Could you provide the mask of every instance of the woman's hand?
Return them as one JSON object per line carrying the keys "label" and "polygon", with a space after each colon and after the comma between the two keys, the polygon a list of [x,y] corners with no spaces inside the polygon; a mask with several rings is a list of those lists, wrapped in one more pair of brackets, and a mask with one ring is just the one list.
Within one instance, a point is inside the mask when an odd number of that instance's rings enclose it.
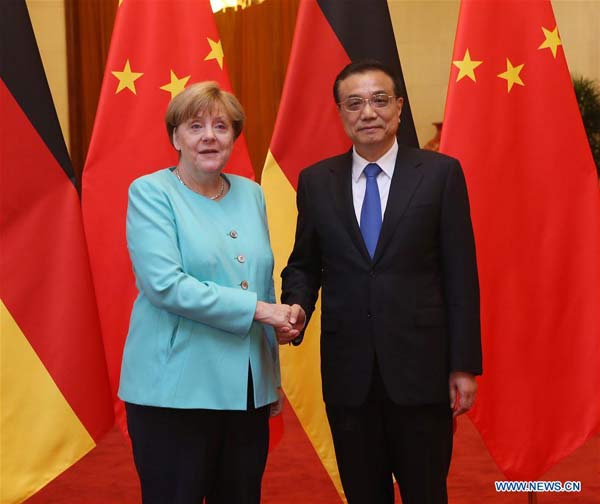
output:
{"label": "woman's hand", "polygon": [[278,387],[277,389],[278,397],[277,401],[271,403],[270,408],[270,416],[272,417],[276,416],[280,414],[283,408],[285,397],[281,388],[282,387]]}
{"label": "woman's hand", "polygon": [[258,321],[272,326],[276,328],[287,327],[291,329],[290,318],[291,312],[291,308],[289,305],[281,304],[275,304],[258,301],[256,307],[254,319]]}

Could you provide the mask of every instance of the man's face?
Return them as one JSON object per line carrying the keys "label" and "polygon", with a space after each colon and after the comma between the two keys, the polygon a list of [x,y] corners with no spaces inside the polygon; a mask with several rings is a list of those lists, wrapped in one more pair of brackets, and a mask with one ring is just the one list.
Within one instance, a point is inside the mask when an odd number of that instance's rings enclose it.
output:
{"label": "man's face", "polygon": [[[399,124],[403,101],[401,97],[393,97],[385,107],[375,107],[369,102],[365,102],[363,107],[356,111],[347,111],[343,105],[337,107],[345,131],[355,146],[358,154],[370,161],[374,161],[383,155],[393,144]],[[394,88],[392,79],[382,71],[373,70],[362,73],[351,75],[339,83],[338,90],[339,99],[342,104],[350,98],[356,97],[370,99],[375,95],[380,94],[394,96]]]}

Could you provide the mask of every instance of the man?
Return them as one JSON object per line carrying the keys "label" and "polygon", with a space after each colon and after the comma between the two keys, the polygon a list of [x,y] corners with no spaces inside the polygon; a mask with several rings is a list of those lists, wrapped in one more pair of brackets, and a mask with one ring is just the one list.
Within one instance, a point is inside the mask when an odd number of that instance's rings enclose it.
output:
{"label": "man", "polygon": [[292,305],[292,330],[279,330],[278,338],[281,344],[295,339],[312,314],[319,291],[322,287],[321,360],[323,394],[343,487],[349,504],[393,503],[392,473],[397,479],[404,504],[447,503],[446,482],[452,448],[452,417],[469,410],[473,403],[477,386],[474,376],[481,373],[479,293],[475,251],[466,187],[460,164],[451,157],[398,145],[396,138],[403,102],[399,83],[390,70],[376,61],[353,62],[341,71],[334,84],[334,95],[345,131],[354,144],[352,151],[317,163],[301,172],[297,190],[298,219],[294,248],[283,274],[282,302]]}

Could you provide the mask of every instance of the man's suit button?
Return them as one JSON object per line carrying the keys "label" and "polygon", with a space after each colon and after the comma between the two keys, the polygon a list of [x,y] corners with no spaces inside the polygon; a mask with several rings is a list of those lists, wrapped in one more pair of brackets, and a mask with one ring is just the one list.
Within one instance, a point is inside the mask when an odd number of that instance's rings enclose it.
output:
{"label": "man's suit button", "polygon": [[375,277],[375,274],[374,270],[370,270],[369,272],[369,276],[371,277]]}
{"label": "man's suit button", "polygon": [[372,316],[371,312],[367,312],[367,318],[370,319],[372,318]]}

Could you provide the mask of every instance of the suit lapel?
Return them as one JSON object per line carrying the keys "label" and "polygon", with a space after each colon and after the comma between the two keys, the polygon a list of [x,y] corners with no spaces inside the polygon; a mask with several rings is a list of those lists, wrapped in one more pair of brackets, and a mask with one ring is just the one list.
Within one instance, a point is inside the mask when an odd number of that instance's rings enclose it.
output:
{"label": "suit lapel", "polygon": [[415,156],[414,151],[410,150],[400,144],[390,188],[384,217],[380,234],[373,261],[375,263],[380,259],[389,243],[393,234],[410,202],[411,198],[419,184],[423,176],[418,167],[420,163],[419,159]]}
{"label": "suit lapel", "polygon": [[347,154],[339,158],[338,162],[335,166],[331,167],[333,178],[335,203],[339,216],[356,247],[364,258],[370,263],[371,259],[364,242],[359,225],[356,219],[353,201],[352,186],[352,149]]}

